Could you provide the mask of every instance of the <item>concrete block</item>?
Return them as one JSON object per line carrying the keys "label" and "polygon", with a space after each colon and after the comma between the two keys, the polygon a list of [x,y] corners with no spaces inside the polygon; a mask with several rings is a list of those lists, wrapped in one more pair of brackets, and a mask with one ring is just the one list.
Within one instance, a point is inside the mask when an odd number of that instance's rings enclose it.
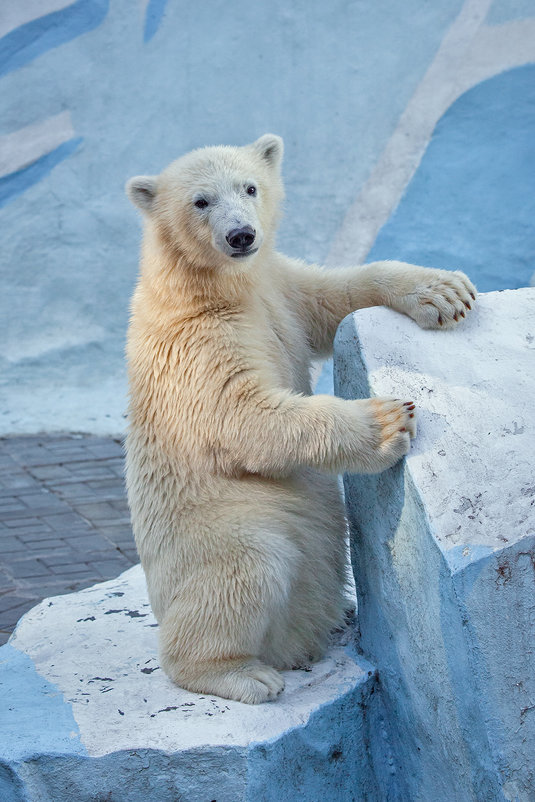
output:
{"label": "concrete block", "polygon": [[363,310],[345,319],[338,332],[335,350],[335,388],[341,397],[391,396],[415,401],[419,419],[419,432],[405,461],[380,475],[344,477],[352,541],[352,556],[358,597],[361,645],[367,657],[377,665],[387,708],[391,711],[398,776],[407,780],[406,800],[514,800],[526,802],[535,800],[535,475],[535,288],[482,294],[476,311],[454,331],[422,331],[409,319],[386,309]]}
{"label": "concrete block", "polygon": [[47,599],[24,616],[9,643],[0,649],[0,679],[1,707],[8,712],[0,718],[0,798],[5,802],[48,799],[58,802],[105,799],[209,802],[312,800],[381,802],[375,787],[370,746],[375,725],[382,715],[374,667],[355,655],[349,631],[334,645],[325,659],[307,671],[286,671],[286,690],[277,701],[255,707],[211,696],[192,694],[173,685],[158,666],[157,626],[150,609],[143,573],[138,565],[117,578],[68,596]]}

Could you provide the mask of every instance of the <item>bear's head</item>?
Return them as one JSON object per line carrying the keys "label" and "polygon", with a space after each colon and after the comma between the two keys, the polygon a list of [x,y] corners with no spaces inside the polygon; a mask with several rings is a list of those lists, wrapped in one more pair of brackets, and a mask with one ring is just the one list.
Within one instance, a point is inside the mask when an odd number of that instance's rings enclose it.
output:
{"label": "bear's head", "polygon": [[276,135],[266,134],[250,145],[242,147],[209,147],[193,151],[172,163],[158,176],[138,176],[127,182],[126,191],[131,200],[144,214],[165,243],[195,267],[214,267],[247,264],[260,250],[272,247],[283,191],[280,172],[283,150],[283,140]]}

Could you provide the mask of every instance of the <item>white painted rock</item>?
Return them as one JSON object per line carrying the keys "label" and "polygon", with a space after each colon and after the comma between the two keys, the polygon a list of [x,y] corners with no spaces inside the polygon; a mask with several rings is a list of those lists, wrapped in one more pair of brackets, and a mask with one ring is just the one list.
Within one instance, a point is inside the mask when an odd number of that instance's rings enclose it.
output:
{"label": "white painted rock", "polygon": [[0,650],[0,689],[10,709],[0,727],[0,800],[15,800],[136,800],[165,802],[169,800],[275,800],[294,799],[300,789],[308,789],[308,799],[322,798],[348,800],[353,788],[373,786],[366,744],[368,725],[359,712],[373,694],[376,678],[372,667],[354,655],[348,630],[326,658],[308,671],[290,671],[285,673],[286,689],[277,702],[252,706],[215,697],[193,694],[174,685],[158,666],[157,626],[148,603],[145,580],[139,565],[112,580],[74,594],[47,599],[24,616],[8,644]]}
{"label": "white painted rock", "polygon": [[345,319],[339,330],[335,350],[335,382],[338,394],[347,398],[386,396],[415,401],[419,431],[407,459],[390,470],[376,476],[346,476],[345,483],[364,654],[376,664],[394,728],[400,739],[398,779],[404,799],[430,800],[507,799],[532,802],[535,783],[535,392],[535,289],[482,293],[474,312],[453,331],[423,331],[411,320],[388,309],[365,309]]}

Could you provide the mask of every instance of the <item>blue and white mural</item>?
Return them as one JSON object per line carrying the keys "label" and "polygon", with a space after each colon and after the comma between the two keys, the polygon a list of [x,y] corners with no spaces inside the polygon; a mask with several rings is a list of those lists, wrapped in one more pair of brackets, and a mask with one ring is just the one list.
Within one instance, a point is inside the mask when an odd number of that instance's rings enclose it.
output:
{"label": "blue and white mural", "polygon": [[[252,4],[244,0],[193,4],[180,0],[3,0],[0,16],[0,219],[2,233],[0,313],[4,322],[0,362],[4,388],[0,431],[74,430],[118,433],[124,429],[125,387],[123,351],[129,299],[136,278],[139,222],[124,196],[123,185],[132,174],[157,172],[180,153],[209,143],[243,144],[270,130],[285,137],[287,204],[279,238],[280,249],[316,262],[349,263],[380,255],[467,269],[483,290],[527,283],[535,265],[530,265],[533,197],[528,178],[533,172],[534,110],[530,62],[535,62],[535,9],[531,1],[479,0],[369,4],[309,2]],[[493,133],[492,118],[497,109],[504,118]]]}

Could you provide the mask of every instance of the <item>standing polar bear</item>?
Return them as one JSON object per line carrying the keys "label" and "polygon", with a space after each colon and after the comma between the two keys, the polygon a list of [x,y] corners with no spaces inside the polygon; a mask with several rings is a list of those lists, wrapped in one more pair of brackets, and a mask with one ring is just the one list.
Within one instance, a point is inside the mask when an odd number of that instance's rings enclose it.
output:
{"label": "standing polar bear", "polygon": [[387,261],[349,269],[325,270],[280,255],[273,247],[283,190],[280,174],[283,142],[269,133],[247,147],[211,147],[195,151],[170,164],[158,177],[131,178],[126,192],[145,217],[140,279],[133,300],[127,350],[131,393],[127,442],[127,481],[134,533],[159,629],[162,668],[183,688],[251,703],[274,699],[285,687],[279,671],[323,656],[330,631],[341,623],[347,602],[344,595],[346,563],[344,514],[335,477],[340,471],[377,472],[388,468],[408,452],[415,429],[412,403],[389,399],[346,400],[310,393],[310,359],[329,355],[338,323],[354,309],[382,304],[409,315],[423,328],[452,327],[471,309],[476,290],[464,274]]}

